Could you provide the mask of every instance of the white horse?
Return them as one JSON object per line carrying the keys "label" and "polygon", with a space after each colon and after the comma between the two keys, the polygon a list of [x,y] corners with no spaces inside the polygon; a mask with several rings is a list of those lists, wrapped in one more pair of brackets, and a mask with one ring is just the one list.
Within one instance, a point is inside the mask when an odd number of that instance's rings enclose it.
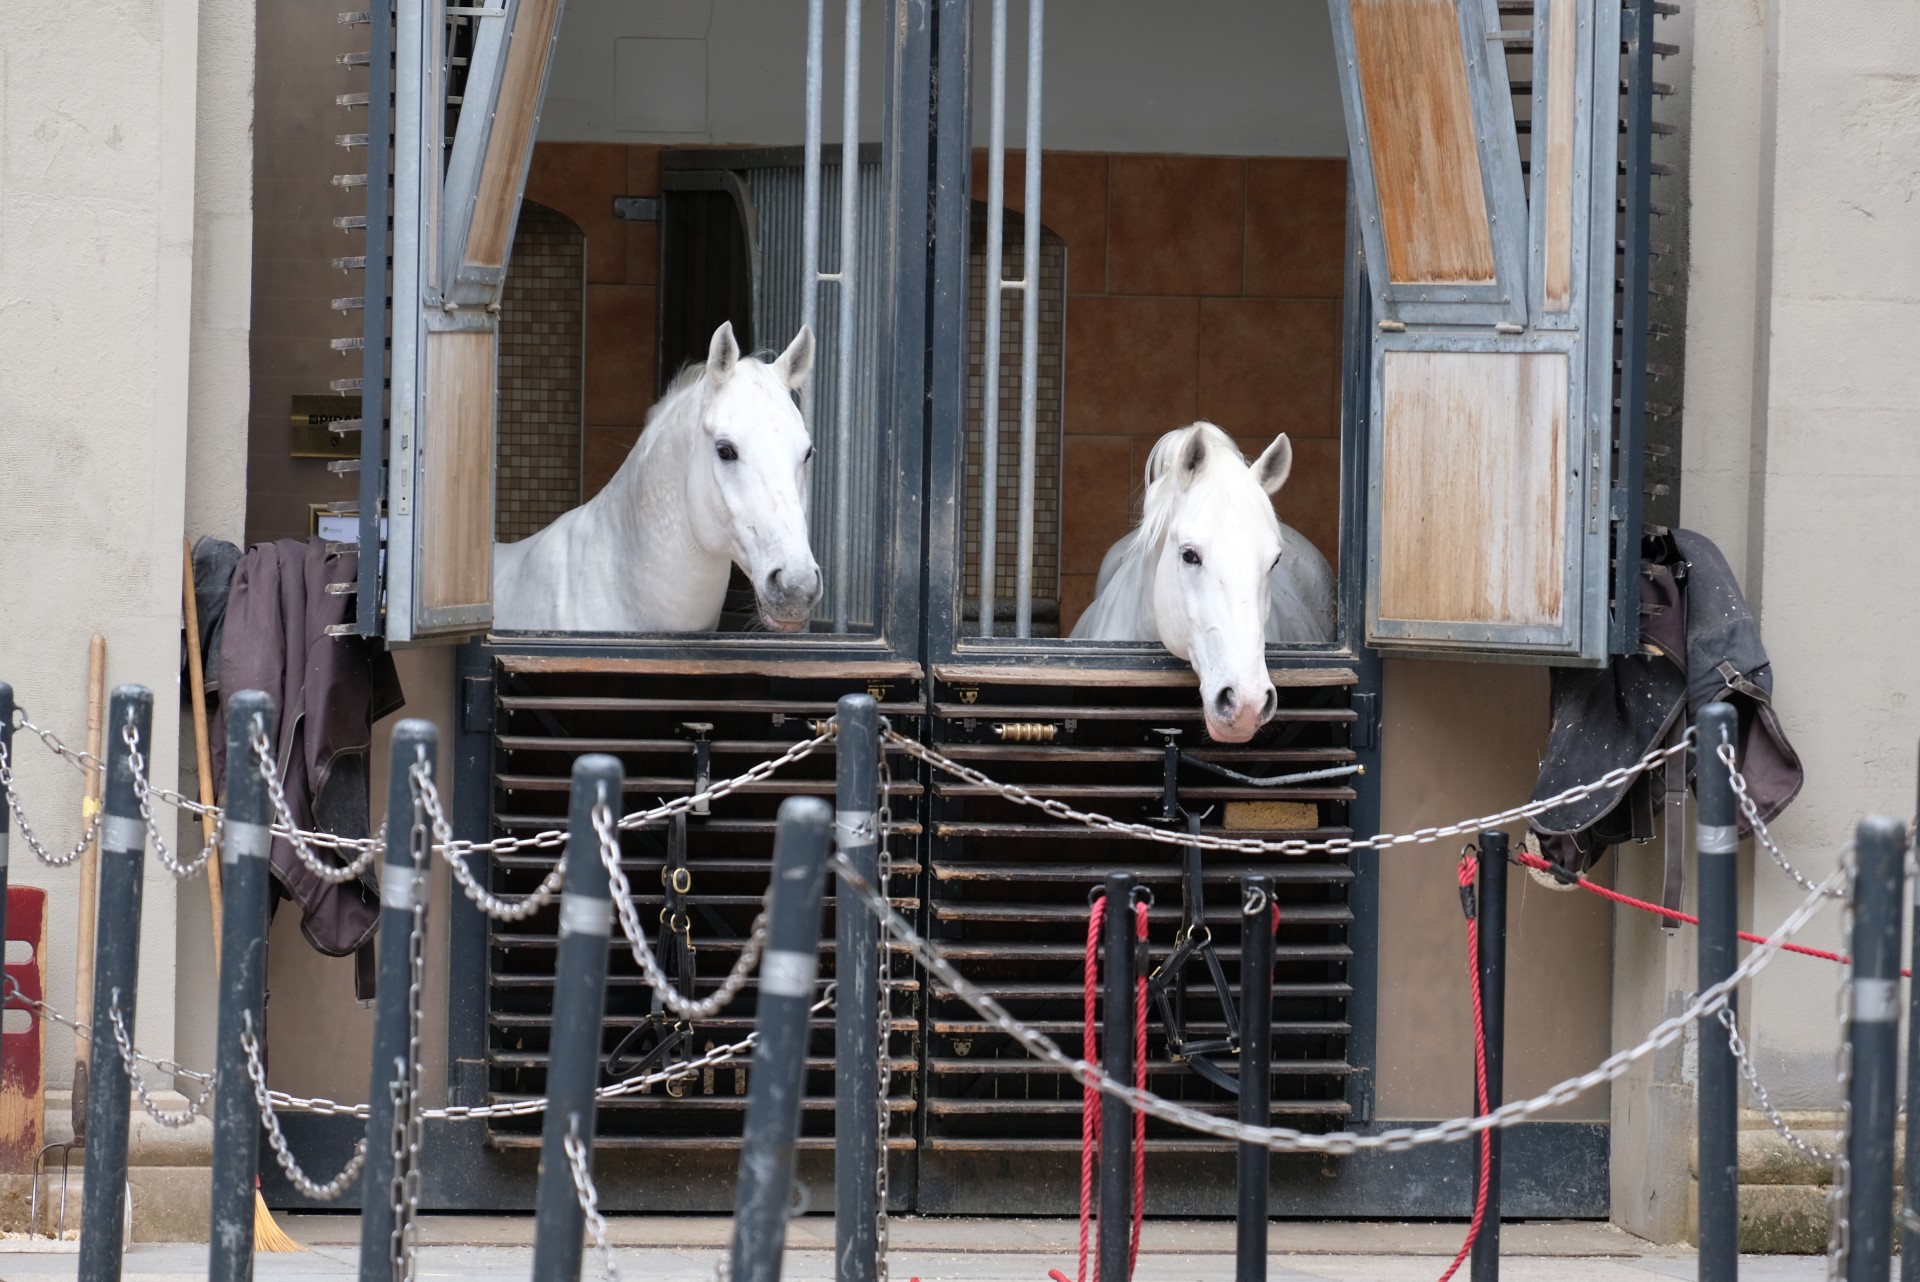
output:
{"label": "white horse", "polygon": [[1071,632],[1076,639],[1158,641],[1176,656],[1190,661],[1199,678],[1208,733],[1219,742],[1243,742],[1272,717],[1278,700],[1266,666],[1265,645],[1327,642],[1333,638],[1333,576],[1326,561],[1310,541],[1278,520],[1270,498],[1288,478],[1292,463],[1291,443],[1283,433],[1250,466],[1230,437],[1212,423],[1200,422],[1164,434],[1148,456],[1142,522],[1108,551],[1097,578],[1095,598]]}
{"label": "white horse", "polygon": [[494,627],[513,630],[631,632],[714,630],[720,620],[731,565],[738,564],[753,584],[764,626],[789,633],[804,629],[821,592],[821,574],[810,549],[804,502],[806,466],[814,451],[792,393],[804,384],[812,368],[815,341],[806,326],[776,360],[742,359],[729,322],[714,333],[706,363],[685,370],[649,414],[645,428],[618,472],[596,496],[525,540],[493,547]]}

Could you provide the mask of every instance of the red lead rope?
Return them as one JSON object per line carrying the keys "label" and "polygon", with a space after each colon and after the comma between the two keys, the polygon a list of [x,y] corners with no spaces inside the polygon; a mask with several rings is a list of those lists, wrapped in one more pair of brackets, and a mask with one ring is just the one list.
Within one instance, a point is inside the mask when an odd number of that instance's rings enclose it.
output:
{"label": "red lead rope", "polygon": [[[1474,1020],[1475,1046],[1475,1114],[1484,1115],[1489,1109],[1486,1067],[1486,1045],[1479,968],[1477,918],[1470,912],[1467,918],[1468,968]],[[1438,1282],[1448,1282],[1470,1254],[1484,1221],[1491,1175],[1491,1132],[1482,1132],[1479,1138],[1479,1174],[1475,1204],[1465,1242]],[[1471,856],[1464,856],[1458,867],[1458,881],[1463,893],[1463,904],[1471,904],[1466,893],[1474,884],[1476,875],[1475,862]]]}
{"label": "red lead rope", "polygon": [[[1100,1093],[1091,1087],[1083,1087],[1079,1236],[1077,1282],[1086,1282],[1090,1251],[1090,1233],[1096,1160],[1102,1133]],[[1090,1064],[1099,1062],[1095,1031],[1099,945],[1106,904],[1103,897],[1092,904],[1086,943],[1083,1000],[1083,1059]],[[1145,1148],[1145,1113],[1134,1110],[1134,1189],[1128,1272],[1130,1277],[1137,1261],[1144,1208]],[[1136,983],[1134,1058],[1134,1087],[1144,1091],[1146,1079],[1147,1022],[1147,979],[1143,974]],[[1135,906],[1135,938],[1144,941],[1148,936],[1148,906],[1138,902]],[[1048,1272],[1053,1282],[1069,1282],[1057,1268]]]}

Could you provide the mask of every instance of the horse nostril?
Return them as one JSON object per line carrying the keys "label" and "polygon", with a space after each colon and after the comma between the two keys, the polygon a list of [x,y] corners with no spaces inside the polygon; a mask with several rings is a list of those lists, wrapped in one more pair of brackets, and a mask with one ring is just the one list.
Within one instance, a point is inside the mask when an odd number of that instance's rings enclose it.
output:
{"label": "horse nostril", "polygon": [[770,590],[774,590],[779,587],[781,576],[781,570],[777,567],[769,571],[768,578],[768,586]]}
{"label": "horse nostril", "polygon": [[1271,718],[1276,710],[1277,700],[1277,693],[1273,688],[1269,687],[1265,695],[1262,707],[1261,717],[1263,722]]}
{"label": "horse nostril", "polygon": [[1214,699],[1215,708],[1221,717],[1226,718],[1232,716],[1235,704],[1235,692],[1233,687],[1229,686],[1222,688],[1216,695]]}

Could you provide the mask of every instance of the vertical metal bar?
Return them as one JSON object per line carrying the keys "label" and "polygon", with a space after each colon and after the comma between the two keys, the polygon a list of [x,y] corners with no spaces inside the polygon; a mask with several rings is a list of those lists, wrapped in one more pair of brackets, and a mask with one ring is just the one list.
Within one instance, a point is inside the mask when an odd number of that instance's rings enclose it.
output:
{"label": "vertical metal bar", "polygon": [[994,636],[995,582],[998,530],[998,486],[1001,341],[1005,183],[1005,128],[1007,0],[992,0],[990,56],[990,118],[987,157],[986,243],[984,273],[984,337],[981,358],[982,388],[981,498],[978,625],[980,637]]}
{"label": "vertical metal bar", "polygon": [[[871,1282],[877,1275],[877,1163],[884,1160],[884,1102],[878,1096],[878,1056],[888,1053],[879,1038],[878,968],[882,946],[877,920],[863,908],[842,877],[836,887],[835,1054],[835,1233],[838,1282]],[[880,886],[875,814],[877,801],[878,715],[876,700],[864,693],[841,696],[837,707],[835,843],[867,885]]]}
{"label": "vertical metal bar", "polygon": [[[1920,1171],[1920,1075],[1910,1067],[1920,1063],[1920,985],[1909,984],[1909,991],[1906,1115],[1907,1123],[1904,1170],[1908,1172]],[[1920,1181],[1908,1174],[1904,1181],[1904,1211],[1901,1220],[1903,1227],[1901,1242],[1902,1282],[1920,1282],[1920,1232],[1914,1227],[1920,1224]],[[1909,954],[1914,964],[1920,964],[1920,911],[1913,914],[1913,939]],[[1920,908],[1920,878],[1916,878],[1911,889],[1916,906]]]}
{"label": "vertical metal bar", "polygon": [[814,993],[820,938],[821,900],[832,813],[823,800],[811,797],[791,797],[780,805],[774,855],[767,949],[761,964],[756,1023],[759,1039],[753,1053],[731,1248],[731,1276],[742,1282],[775,1282],[780,1277],[802,1099],[804,1095],[809,1012]]}
{"label": "vertical metal bar", "polygon": [[131,724],[143,755],[151,759],[153,695],[144,687],[123,684],[111,693],[106,731],[106,773],[98,903],[101,922],[97,933],[92,1024],[95,1032],[87,1102],[88,1132],[85,1150],[82,1227],[77,1271],[80,1282],[117,1282],[121,1274],[132,1066],[124,1062],[112,1031],[116,1010],[130,1036],[135,1030],[146,827],[141,817],[131,754],[123,731]]}
{"label": "vertical metal bar", "polygon": [[1031,602],[1036,470],[1037,368],[1039,337],[1039,289],[1041,186],[1041,123],[1042,117],[1044,0],[1028,0],[1028,47],[1023,234],[1020,456],[1015,637],[1025,638],[1031,635]]}
{"label": "vertical metal bar", "polygon": [[1847,1256],[1849,1282],[1887,1282],[1891,1263],[1893,1211],[1895,1114],[1899,1028],[1902,897],[1907,836],[1904,824],[1886,815],[1864,819],[1857,828],[1848,1037],[1851,1057],[1850,1116],[1848,1151],[1851,1184],[1846,1212],[1850,1225]]}
{"label": "vertical metal bar", "polygon": [[[1509,834],[1498,830],[1484,830],[1478,838],[1478,977],[1481,993],[1488,1112],[1498,1108],[1502,1100],[1504,1071],[1504,1011],[1506,964],[1507,879]],[[1472,1250],[1470,1267],[1472,1282],[1497,1282],[1500,1270],[1501,1174],[1501,1135],[1498,1130],[1488,1132],[1486,1213]],[[1479,1144],[1472,1146],[1477,1197]]]}
{"label": "vertical metal bar", "polygon": [[272,845],[270,800],[251,745],[255,728],[271,743],[277,741],[275,700],[258,690],[246,690],[231,697],[227,731],[226,812],[221,844],[223,910],[217,1027],[209,1282],[250,1282],[254,1272],[254,1191],[258,1160],[260,1117],[248,1074],[242,1035],[249,1027],[256,1039],[263,1038],[267,940],[272,879],[269,860]]}
{"label": "vertical metal bar", "polygon": [[[1271,1070],[1271,1024],[1274,954],[1274,908],[1269,877],[1253,873],[1243,882],[1241,966],[1241,1038],[1239,1072],[1239,1119],[1243,1124],[1263,1127],[1270,1124]],[[1267,1282],[1270,1152],[1264,1145],[1243,1143],[1238,1146],[1237,1282]]]}
{"label": "vertical metal bar", "polygon": [[[1718,754],[1719,745],[1735,742],[1736,711],[1729,703],[1714,703],[1701,710],[1695,744],[1699,894],[1698,984],[1703,989],[1726,980],[1735,966],[1738,833],[1735,803],[1727,767]],[[1716,1016],[1703,1016],[1699,1023],[1699,1122],[1698,1126],[1699,1276],[1702,1282],[1735,1282],[1738,1260],[1737,1155],[1738,1100],[1735,1062],[1725,1029]],[[1727,1009],[1735,1009],[1731,994]]]}
{"label": "vertical metal bar", "polygon": [[381,593],[380,521],[386,481],[385,394],[388,329],[389,183],[389,139],[392,129],[393,47],[392,0],[370,0],[366,161],[367,165],[363,281],[363,337],[359,495],[360,556],[357,569],[356,630],[366,636],[381,635]]}
{"label": "vertical metal bar", "polygon": [[[820,247],[820,210],[822,127],[824,0],[809,0],[805,84],[805,127],[803,179],[801,291],[801,324],[814,332],[816,344],[822,342],[819,327]],[[800,391],[801,410],[810,435],[813,431],[816,399],[814,391],[816,380],[809,378]]]}
{"label": "vertical metal bar", "polygon": [[584,1216],[565,1145],[570,1137],[585,1148],[589,1172],[595,1124],[595,1089],[599,1078],[612,904],[594,815],[602,806],[618,811],[624,771],[618,758],[593,753],[576,759],[572,772],[565,882],[560,908],[550,1059],[546,1079],[548,1106],[544,1118],[536,1200],[536,1232],[532,1276],[538,1282],[580,1282]]}
{"label": "vertical metal bar", "polygon": [[[1103,1071],[1116,1081],[1133,1081],[1135,978],[1133,962],[1134,929],[1132,904],[1134,879],[1127,873],[1110,873],[1105,882],[1104,956],[1105,976],[1101,1021]],[[1131,1110],[1124,1102],[1102,1094],[1098,1242],[1098,1282],[1128,1282],[1133,1193],[1133,1128]]]}
{"label": "vertical metal bar", "polygon": [[[1626,148],[1621,239],[1624,250],[1620,338],[1620,399],[1617,466],[1614,485],[1620,501],[1614,539],[1613,612],[1610,642],[1613,653],[1632,653],[1639,647],[1639,582],[1649,305],[1654,0],[1637,0],[1622,20],[1632,24],[1626,66]],[[1600,341],[1605,335],[1594,334],[1589,341]]]}
{"label": "vertical metal bar", "polygon": [[[451,895],[447,904],[447,1030],[446,1089],[449,1103],[472,1107],[487,1103],[488,922],[485,914],[464,895]],[[455,650],[458,728],[452,744],[454,780],[451,814],[456,839],[482,841],[490,838],[495,699],[491,661],[481,640],[469,640]],[[455,1134],[483,1139],[477,1127],[456,1128]]]}
{"label": "vertical metal bar", "polygon": [[386,849],[380,880],[381,905],[377,939],[377,985],[368,1098],[367,1155],[362,1178],[360,1282],[378,1282],[396,1277],[394,1185],[407,1175],[397,1161],[394,1142],[396,1115],[393,1089],[396,1082],[408,1094],[416,1087],[411,1040],[412,937],[416,897],[428,894],[425,867],[416,868],[412,835],[419,818],[409,771],[418,761],[433,771],[437,757],[438,731],[431,722],[410,718],[398,723],[393,732],[389,781]]}
{"label": "vertical metal bar", "polygon": [[862,0],[845,0],[843,110],[843,133],[841,153],[841,194],[838,277],[838,328],[836,337],[835,484],[833,523],[833,628],[836,633],[847,633],[851,569],[851,520],[855,365],[859,350],[856,326],[856,265],[860,259],[858,238],[861,14]]}
{"label": "vertical metal bar", "polygon": [[[0,941],[4,941],[7,910],[8,860],[10,833],[10,808],[8,791],[4,784],[0,784]],[[0,682],[0,750],[4,753],[10,772],[17,768],[13,760],[15,699],[13,689],[9,683]]]}

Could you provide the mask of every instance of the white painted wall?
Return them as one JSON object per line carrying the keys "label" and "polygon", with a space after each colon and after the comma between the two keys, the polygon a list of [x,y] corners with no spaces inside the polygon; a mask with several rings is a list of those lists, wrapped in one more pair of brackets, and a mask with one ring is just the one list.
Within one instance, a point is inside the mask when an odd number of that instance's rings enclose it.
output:
{"label": "white painted wall", "polygon": [[[83,5],[9,6],[0,11],[0,352],[0,419],[8,446],[0,454],[0,576],[8,595],[0,671],[35,718],[76,742],[83,741],[88,636],[99,631],[108,639],[110,684],[134,681],[156,692],[152,777],[170,786],[177,781],[180,554],[191,439],[195,437],[194,525],[233,536],[240,502],[232,458],[244,459],[245,321],[252,11],[242,0],[95,0]],[[176,891],[171,876],[150,860],[145,895],[137,1040],[147,1052],[171,1054],[176,1032]],[[40,866],[16,838],[11,881],[50,889],[49,999],[63,1010],[72,1008],[78,873]],[[81,775],[25,740],[18,751],[21,795],[44,836],[65,846],[80,828]],[[64,1084],[74,1056],[70,1038],[49,1028],[48,1078]],[[205,173],[196,173],[196,151],[207,147]],[[181,989],[182,1006],[203,998]]]}
{"label": "white painted wall", "polygon": [[[1202,0],[1174,6],[1158,0],[1055,0],[1045,8],[1043,140],[1047,149],[1240,155],[1345,155],[1345,145],[1327,8],[1317,0]],[[777,145],[803,142],[806,4],[757,0],[670,0],[638,6],[626,0],[573,0],[568,5],[539,130],[542,140]],[[862,139],[879,138],[886,6],[867,0],[862,11]],[[1007,137],[1015,147],[1024,139],[1027,47],[1025,7],[1009,5]],[[831,143],[841,137],[840,93],[844,71],[843,8],[827,5],[823,136]],[[990,4],[977,5],[974,56],[975,140],[984,146],[988,119]]]}

